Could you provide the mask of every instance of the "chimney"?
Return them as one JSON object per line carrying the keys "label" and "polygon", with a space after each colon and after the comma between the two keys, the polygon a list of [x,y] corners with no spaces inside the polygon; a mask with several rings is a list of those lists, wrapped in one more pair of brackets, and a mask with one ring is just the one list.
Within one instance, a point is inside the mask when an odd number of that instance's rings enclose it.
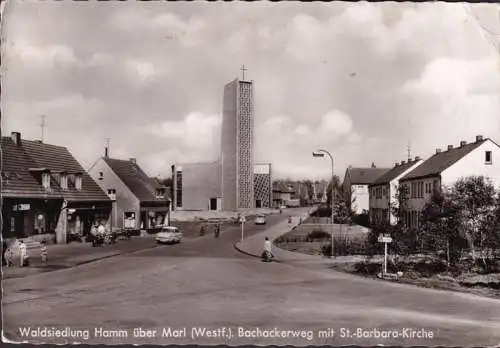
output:
{"label": "chimney", "polygon": [[108,147],[105,147],[105,158],[108,158],[109,156],[109,152]]}
{"label": "chimney", "polygon": [[18,132],[12,132],[11,134],[11,138],[13,142],[17,145],[20,145],[21,143],[21,134]]}
{"label": "chimney", "polygon": [[407,163],[405,161],[400,161],[402,162],[399,164],[403,165]]}
{"label": "chimney", "polygon": [[399,166],[399,162],[396,162],[395,165],[395,167],[398,167]]}
{"label": "chimney", "polygon": [[417,162],[421,160],[422,159],[418,156],[416,156],[414,162]]}
{"label": "chimney", "polygon": [[461,141],[460,143],[460,147],[462,147],[466,145],[468,143],[465,141]]}
{"label": "chimney", "polygon": [[436,154],[441,153],[441,149],[439,148],[436,149]]}
{"label": "chimney", "polygon": [[476,143],[483,141],[483,136],[481,135],[477,135],[476,138]]}
{"label": "chimney", "polygon": [[374,162],[372,162],[371,168],[376,168],[376,166]]}
{"label": "chimney", "polygon": [[453,145],[448,145],[447,150],[451,150],[455,147]]}
{"label": "chimney", "polygon": [[129,159],[130,163],[131,163],[135,165],[136,165],[136,158],[131,158]]}

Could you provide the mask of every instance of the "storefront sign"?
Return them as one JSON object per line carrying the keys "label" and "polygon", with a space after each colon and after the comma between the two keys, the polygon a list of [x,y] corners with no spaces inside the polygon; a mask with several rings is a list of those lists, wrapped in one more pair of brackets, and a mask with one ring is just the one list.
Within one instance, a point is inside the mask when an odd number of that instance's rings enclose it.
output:
{"label": "storefront sign", "polygon": [[18,204],[13,206],[13,211],[29,211],[30,209],[30,204]]}

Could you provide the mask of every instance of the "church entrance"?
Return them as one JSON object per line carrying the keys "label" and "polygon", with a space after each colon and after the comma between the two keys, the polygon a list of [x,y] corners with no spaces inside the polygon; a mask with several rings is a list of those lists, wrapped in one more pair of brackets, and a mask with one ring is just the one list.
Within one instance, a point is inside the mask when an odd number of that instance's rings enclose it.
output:
{"label": "church entrance", "polygon": [[210,198],[210,210],[217,210],[217,198]]}

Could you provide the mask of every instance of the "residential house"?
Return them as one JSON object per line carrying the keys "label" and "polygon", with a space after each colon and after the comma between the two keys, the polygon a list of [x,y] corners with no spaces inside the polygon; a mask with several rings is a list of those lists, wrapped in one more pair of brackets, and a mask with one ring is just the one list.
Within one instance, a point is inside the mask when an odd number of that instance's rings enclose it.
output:
{"label": "residential house", "polygon": [[10,137],[2,137],[2,211],[3,222],[2,227],[2,234],[5,240],[29,237],[35,240],[45,240],[62,244],[67,243],[71,234],[87,235],[94,223],[110,224],[110,217],[112,202],[86,172],[66,148],[41,142],[22,139],[20,133],[14,131]]}
{"label": "residential house", "polygon": [[141,169],[134,158],[128,160],[124,160],[109,158],[107,148],[104,157],[100,158],[89,170],[91,176],[104,191],[108,193],[109,197],[114,201],[113,206],[113,225],[120,229],[148,229],[158,227],[169,223],[170,199],[167,187],[152,179]]}
{"label": "residential house", "polygon": [[356,215],[369,212],[369,191],[368,187],[389,170],[389,168],[377,168],[373,162],[371,168],[358,168],[348,167],[346,171],[343,183],[343,190],[347,207]]}
{"label": "residential house", "polygon": [[457,148],[452,145],[448,145],[447,150],[436,149],[435,154],[429,158],[416,168],[400,179],[400,185],[405,185],[409,192],[408,209],[405,221],[408,227],[418,227],[420,214],[426,204],[431,198],[435,190],[441,190],[446,187],[451,187],[458,179],[470,176],[485,176],[492,180],[492,181],[497,188],[500,183],[500,146],[490,139],[477,135],[475,142],[469,143],[462,140]]}
{"label": "residential house", "polygon": [[291,200],[292,202],[292,197],[295,193],[293,187],[288,185],[283,182],[279,181],[275,181],[273,185],[273,206],[277,207],[286,206]]}
{"label": "residential house", "polygon": [[385,173],[369,185],[369,211],[370,223],[387,223],[394,224],[397,222],[396,218],[393,214],[391,208],[398,206],[397,194],[399,187],[399,180],[408,173],[424,162],[420,157],[415,157],[414,160],[403,161],[396,163],[394,167]]}

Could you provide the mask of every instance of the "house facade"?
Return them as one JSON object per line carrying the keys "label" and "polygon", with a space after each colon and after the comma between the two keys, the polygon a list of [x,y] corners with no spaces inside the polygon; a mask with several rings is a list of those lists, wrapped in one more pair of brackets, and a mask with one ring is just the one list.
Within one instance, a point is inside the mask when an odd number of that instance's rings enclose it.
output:
{"label": "house facade", "polygon": [[371,224],[386,223],[394,224],[398,221],[393,214],[391,208],[398,205],[397,195],[399,187],[399,180],[411,171],[424,162],[420,157],[417,157],[413,160],[403,161],[396,163],[394,167],[388,171],[372,183],[369,187],[369,216]]}
{"label": "house facade", "polygon": [[134,158],[127,160],[114,159],[107,157],[107,150],[105,156],[99,159],[89,170],[90,175],[113,202],[113,212],[112,216],[113,226],[118,229],[149,229],[162,226],[168,224],[170,200],[167,188],[161,185],[155,180],[147,176],[145,172],[141,169]]}
{"label": "house facade", "polygon": [[462,140],[458,146],[448,145],[447,150],[436,149],[435,154],[422,163],[422,164],[401,178],[400,185],[405,185],[409,195],[408,204],[408,210],[405,217],[405,222],[409,227],[418,228],[420,223],[420,214],[426,205],[430,200],[435,190],[442,190],[443,188],[450,187],[459,179],[470,176],[483,176],[491,179],[496,188],[500,183],[500,146],[490,139],[485,139],[478,134],[475,141],[471,143]]}
{"label": "house facade", "polygon": [[369,185],[373,184],[376,180],[389,171],[389,168],[377,168],[373,163],[371,168],[357,168],[349,167],[346,171],[343,183],[343,191],[345,195],[344,199],[348,208],[356,215],[369,211]]}
{"label": "house facade", "polygon": [[19,132],[13,132],[10,137],[2,137],[2,173],[2,233],[4,240],[9,241],[16,239],[30,238],[37,241],[44,240],[61,244],[68,243],[72,234],[82,236],[89,235],[92,224],[99,223],[110,226],[112,202],[86,172],[71,154],[67,148],[35,141],[23,140]]}

